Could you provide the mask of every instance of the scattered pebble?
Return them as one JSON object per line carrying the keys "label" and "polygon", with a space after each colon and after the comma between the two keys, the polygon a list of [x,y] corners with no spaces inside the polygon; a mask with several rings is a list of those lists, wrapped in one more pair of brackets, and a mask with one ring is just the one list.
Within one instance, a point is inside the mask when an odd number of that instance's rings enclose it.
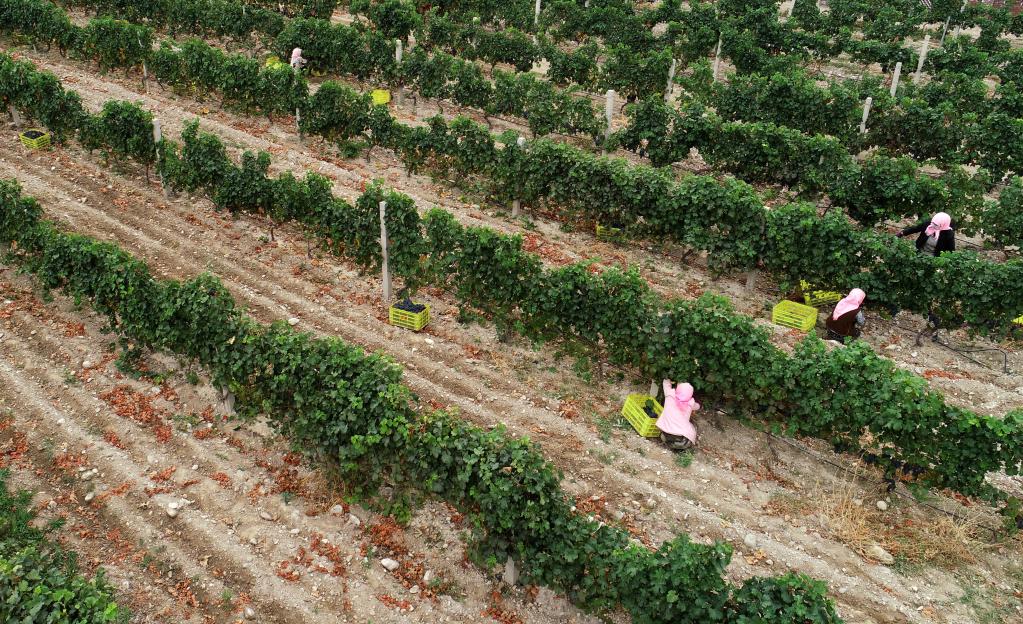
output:
{"label": "scattered pebble", "polygon": [[254,619],[256,614],[253,608],[247,606],[244,610],[244,617],[247,619]]}
{"label": "scattered pebble", "polygon": [[878,510],[883,511],[887,511],[888,509],[888,503],[883,500],[878,500],[876,504]]}
{"label": "scattered pebble", "polygon": [[90,503],[94,498],[95,497],[95,493],[94,492],[90,492],[85,495],[84,500],[86,503]]}
{"label": "scattered pebble", "polygon": [[273,516],[267,512],[265,511],[261,511],[259,515],[260,515],[260,518],[266,521],[271,521],[273,520]]}
{"label": "scattered pebble", "polygon": [[388,558],[383,558],[380,563],[387,570],[392,572],[399,567],[399,563],[395,560]]}
{"label": "scattered pebble", "polygon": [[169,517],[174,518],[179,514],[179,508],[177,502],[170,502],[167,507],[166,512]]}
{"label": "scattered pebble", "polygon": [[755,534],[749,533],[744,537],[744,543],[748,548],[753,549],[757,547],[757,538]]}
{"label": "scattered pebble", "polygon": [[355,527],[359,527],[362,523],[362,521],[354,514],[350,514],[349,521],[349,523],[353,525]]}
{"label": "scattered pebble", "polygon": [[287,322],[291,326],[295,326],[299,323],[299,319],[296,317],[290,317]]}

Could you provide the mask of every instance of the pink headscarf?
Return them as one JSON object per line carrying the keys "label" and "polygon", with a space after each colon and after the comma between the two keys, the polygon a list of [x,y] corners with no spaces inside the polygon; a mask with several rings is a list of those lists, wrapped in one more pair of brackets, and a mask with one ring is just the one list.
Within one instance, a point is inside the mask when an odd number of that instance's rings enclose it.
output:
{"label": "pink headscarf", "polygon": [[845,314],[860,307],[865,299],[866,295],[864,291],[858,288],[853,288],[850,293],[837,304],[832,315],[832,319],[836,320]]}
{"label": "pink headscarf", "polygon": [[696,430],[690,421],[691,413],[700,409],[700,404],[693,399],[694,388],[690,383],[681,383],[674,389],[670,380],[663,380],[665,399],[664,408],[655,425],[663,432],[671,435],[682,436],[696,444]]}
{"label": "pink headscarf", "polygon": [[940,212],[933,215],[931,222],[924,231],[928,237],[936,236],[942,231],[946,231],[951,229],[951,217],[946,213]]}

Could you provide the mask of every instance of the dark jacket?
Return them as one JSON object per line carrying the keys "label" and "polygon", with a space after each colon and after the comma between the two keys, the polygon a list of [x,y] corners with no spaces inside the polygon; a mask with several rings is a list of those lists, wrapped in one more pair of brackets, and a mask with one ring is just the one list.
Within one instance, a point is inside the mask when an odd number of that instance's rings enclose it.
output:
{"label": "dark jacket", "polygon": [[[934,255],[937,256],[944,252],[950,252],[955,251],[955,221],[951,222],[952,229],[939,232]],[[901,237],[919,233],[915,245],[918,251],[922,250],[925,247],[928,237],[925,231],[931,220],[926,220],[905,229],[898,235]]]}
{"label": "dark jacket", "polygon": [[828,315],[826,322],[826,327],[829,332],[841,337],[858,337],[860,333],[859,329],[856,324],[856,317],[862,308],[855,308],[842,315],[837,319],[833,319],[833,313]]}

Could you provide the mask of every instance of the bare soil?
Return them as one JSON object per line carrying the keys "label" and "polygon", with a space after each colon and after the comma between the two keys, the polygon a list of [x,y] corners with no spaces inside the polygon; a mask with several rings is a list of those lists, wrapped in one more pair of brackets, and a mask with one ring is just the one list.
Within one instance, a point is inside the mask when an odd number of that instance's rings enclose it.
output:
{"label": "bare soil", "polygon": [[[903,483],[888,494],[876,473],[812,440],[785,440],[748,428],[709,408],[697,413],[702,445],[688,466],[652,441],[640,439],[617,414],[624,396],[650,383],[609,368],[589,381],[551,349],[496,341],[492,328],[457,323],[457,301],[431,288],[421,297],[433,305],[434,322],[420,335],[387,326],[377,278],[360,275],[350,264],[326,255],[308,259],[302,233],[286,226],[271,243],[265,221],[216,213],[208,201],[183,197],[169,200],[134,167],[110,166],[74,147],[29,154],[9,130],[0,140],[0,176],[16,178],[53,218],[71,229],[116,242],[146,260],[161,277],[187,277],[211,270],[261,322],[297,316],[300,329],[334,335],[392,356],[406,368],[406,381],[427,405],[456,407],[464,417],[485,427],[504,423],[513,434],[530,436],[565,474],[564,484],[581,510],[627,528],[652,546],[682,530],[701,541],[728,540],[737,550],[728,574],[733,580],[794,570],[825,580],[848,622],[1023,622],[1021,541],[993,537],[1000,520],[982,506],[934,492],[919,504]],[[67,538],[105,568],[132,603],[142,607],[138,621],[161,621],[161,609],[221,622],[237,618],[248,599],[263,621],[483,621],[497,589],[490,573],[463,566],[464,545],[450,511],[438,504],[422,509],[400,536],[454,587],[435,601],[414,596],[373,557],[363,566],[364,527],[383,520],[365,512],[360,528],[331,511],[338,488],[301,469],[311,492],[273,492],[286,447],[261,425],[214,420],[215,435],[198,441],[188,418],[180,431],[173,415],[203,414],[218,401],[208,386],[193,387],[175,362],[155,357],[152,370],[172,373],[153,403],[164,412],[147,423],[120,416],[102,396],[123,385],[145,394],[153,386],[120,378],[110,362],[82,372],[81,361],[109,358],[97,319],[60,299],[22,309],[18,302],[35,300],[24,280],[7,273],[12,311],[0,342],[0,396],[14,420],[5,433],[14,451],[19,434],[29,443],[13,461],[19,482],[43,489],[63,513],[92,533]],[[235,148],[271,151],[276,171],[318,171],[334,180],[337,193],[351,200],[368,180],[382,178],[427,208],[440,205],[464,222],[525,235],[527,245],[552,265],[584,259],[634,265],[659,293],[687,298],[709,291],[726,294],[740,311],[768,321],[768,309],[780,294],[764,277],[749,291],[744,276],[713,278],[699,257],[682,262],[679,251],[637,242],[616,248],[540,215],[522,223],[427,178],[407,175],[391,155],[375,150],[371,161],[338,159],[314,142],[299,143],[291,125],[239,116],[153,88],[146,96],[137,80],[106,76],[52,54],[25,53],[79,92],[93,111],[106,99],[140,100],[161,119],[166,136],[175,136],[193,116]],[[1023,377],[1002,372],[986,354],[976,364],[934,343],[913,346],[913,330],[924,321],[904,313],[891,322],[870,314],[866,339],[900,365],[923,374],[954,403],[995,415],[1023,406]],[[526,621],[581,621],[585,617],[549,592],[507,591],[504,605]],[[341,549],[346,576],[315,571],[316,562],[332,569],[322,554],[307,563],[315,530]],[[53,468],[62,453],[85,453],[85,465],[100,467],[100,476],[84,484],[73,470]],[[131,480],[125,493],[82,504],[87,487],[114,488]],[[789,349],[801,334],[772,326],[775,343]],[[118,542],[104,537],[115,527],[133,551],[117,560]],[[66,337],[64,325],[85,321],[85,336]],[[1011,370],[1023,369],[1018,352],[1004,345]],[[150,476],[176,466],[169,482],[153,482]],[[179,599],[186,579],[198,607]],[[108,429],[128,444],[122,451],[106,439]],[[173,520],[164,511],[175,499],[184,506]],[[1020,488],[1017,479],[993,475],[1005,487]],[[379,595],[410,601],[411,613]],[[884,566],[876,545],[895,557]],[[160,567],[139,551],[170,567],[171,578]],[[173,489],[147,495],[144,487]]]}

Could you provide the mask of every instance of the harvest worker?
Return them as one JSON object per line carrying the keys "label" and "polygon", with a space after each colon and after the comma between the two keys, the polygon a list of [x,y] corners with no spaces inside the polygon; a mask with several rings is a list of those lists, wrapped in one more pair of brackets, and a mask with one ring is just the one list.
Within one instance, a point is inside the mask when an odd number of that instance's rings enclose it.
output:
{"label": "harvest worker", "polygon": [[696,444],[697,436],[696,428],[690,421],[692,412],[700,409],[700,405],[693,399],[694,387],[688,383],[682,383],[675,388],[672,381],[665,379],[663,385],[665,400],[664,408],[656,422],[656,426],[661,432],[660,439],[670,450],[685,450],[690,449]]}
{"label": "harvest worker", "polygon": [[831,315],[826,319],[827,338],[843,342],[850,337],[855,338],[859,337],[861,328],[866,323],[861,309],[866,296],[865,291],[854,287],[846,297],[839,301]]}
{"label": "harvest worker", "polygon": [[915,244],[917,252],[937,256],[946,251],[955,251],[955,239],[952,218],[947,213],[939,212],[934,215],[929,222],[923,221],[916,225],[904,229],[898,236],[902,237],[914,234],[919,234]]}
{"label": "harvest worker", "polygon": [[[955,251],[955,241],[953,223],[951,217],[947,213],[939,212],[934,215],[929,223],[923,222],[902,231],[900,236],[906,236],[915,233],[919,233],[916,243],[918,253],[937,256],[944,252]],[[926,325],[916,336],[916,344],[920,347],[924,334],[930,334],[933,341],[939,341],[938,331],[940,327],[938,316],[934,313],[933,308],[928,312]]]}
{"label": "harvest worker", "polygon": [[290,65],[294,70],[298,71],[306,64],[307,60],[302,57],[302,49],[295,47],[291,55]]}

